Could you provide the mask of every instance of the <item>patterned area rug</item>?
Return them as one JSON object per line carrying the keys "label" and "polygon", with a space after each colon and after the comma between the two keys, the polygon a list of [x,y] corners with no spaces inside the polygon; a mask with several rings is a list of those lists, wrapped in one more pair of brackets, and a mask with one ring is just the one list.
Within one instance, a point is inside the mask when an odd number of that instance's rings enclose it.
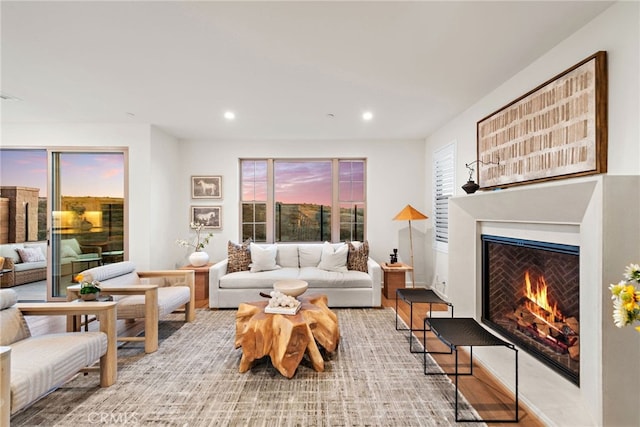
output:
{"label": "patterned area rug", "polygon": [[[108,388],[99,388],[97,374],[80,375],[12,419],[12,426],[156,425],[177,426],[434,426],[465,425],[454,421],[454,387],[447,376],[424,376],[422,368],[422,355],[409,353],[407,332],[395,331],[393,309],[336,309],[342,338],[337,351],[325,364],[325,372],[314,372],[305,358],[292,379],[285,379],[272,366],[266,357],[245,374],[237,373],[242,349],[234,349],[235,310],[198,310],[196,322],[185,324],[177,316],[160,322],[160,348],[155,354],[143,355],[143,343],[129,343],[119,349],[119,376],[116,384]],[[461,396],[460,414],[467,419],[478,416]]]}

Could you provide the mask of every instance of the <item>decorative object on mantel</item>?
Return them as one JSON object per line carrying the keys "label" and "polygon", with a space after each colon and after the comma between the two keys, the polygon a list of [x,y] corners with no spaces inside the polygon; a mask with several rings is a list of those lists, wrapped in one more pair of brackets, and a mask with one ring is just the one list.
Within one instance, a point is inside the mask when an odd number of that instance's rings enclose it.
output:
{"label": "decorative object on mantel", "polygon": [[99,296],[101,290],[100,285],[98,281],[94,280],[90,282],[84,280],[84,276],[81,274],[77,274],[74,280],[80,284],[80,298],[85,301],[92,301],[96,300]]}
{"label": "decorative object on mantel", "polygon": [[[636,285],[640,285],[640,264],[632,264],[626,267],[624,275],[624,279],[617,284],[611,284],[609,288],[612,294],[613,306],[614,310],[613,315],[614,322],[617,327],[621,328],[640,320],[640,287],[636,288]],[[636,326],[635,329],[640,333],[640,326]]]}
{"label": "decorative object on mantel", "polygon": [[190,228],[195,230],[196,235],[194,241],[189,241],[181,239],[176,240],[177,244],[184,247],[194,247],[194,252],[189,257],[190,264],[195,267],[203,266],[209,262],[209,257],[208,253],[202,250],[208,245],[209,241],[213,236],[213,233],[209,233],[204,237],[201,236],[202,231],[205,226],[191,221]]}
{"label": "decorative object on mantel", "polygon": [[470,163],[466,163],[465,165],[469,170],[469,178],[467,182],[461,188],[468,194],[473,194],[478,190],[480,186],[473,179],[473,174],[475,171],[473,165],[479,163],[485,165],[493,164],[495,165],[499,165],[499,157],[498,162],[494,162],[488,161],[489,162],[484,162],[478,159]]}
{"label": "decorative object on mantel", "polygon": [[477,122],[477,158],[485,162],[500,154],[501,166],[479,166],[478,183],[482,189],[500,188],[571,177],[605,173],[607,169],[607,110],[608,106],[607,73],[607,56],[605,51],[599,51],[491,114]]}
{"label": "decorative object on mantel", "polygon": [[411,205],[407,205],[404,209],[397,214],[393,219],[396,220],[409,220],[410,251],[411,261],[412,275],[412,283],[414,289],[415,287],[415,277],[413,249],[412,236],[411,220],[421,220],[428,219],[428,217],[415,209]]}

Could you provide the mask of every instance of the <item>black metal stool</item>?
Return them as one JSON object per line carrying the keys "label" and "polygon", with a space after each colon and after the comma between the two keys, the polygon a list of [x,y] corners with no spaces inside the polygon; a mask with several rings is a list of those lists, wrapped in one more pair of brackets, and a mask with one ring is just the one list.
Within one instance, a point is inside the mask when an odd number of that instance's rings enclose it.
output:
{"label": "black metal stool", "polygon": [[[423,367],[425,375],[455,375],[455,414],[456,422],[490,422],[505,423],[518,422],[518,350],[514,345],[499,338],[485,329],[474,318],[425,318],[424,322],[429,324],[432,331],[440,341],[449,347],[455,354],[455,372],[427,372],[427,363],[426,338],[424,342],[425,347]],[[460,419],[458,415],[458,375],[473,375],[473,346],[503,346],[515,351],[515,419],[498,419],[486,420],[474,419]],[[458,348],[464,346],[470,347],[470,371],[463,373],[459,373]]]}
{"label": "black metal stool", "polygon": [[[444,304],[451,308],[451,317],[453,317],[453,305],[439,297],[433,290],[422,288],[403,288],[396,290],[396,311],[395,328],[400,331],[409,330],[410,353],[421,353],[426,351],[426,347],[421,351],[414,351],[412,347],[412,333],[415,331],[420,331],[424,332],[429,329],[412,329],[413,311],[413,303],[422,303],[429,304],[429,318],[431,318],[433,304]],[[398,323],[399,314],[398,309],[398,301],[401,300],[410,305],[410,315],[408,329],[404,328],[399,328]]]}

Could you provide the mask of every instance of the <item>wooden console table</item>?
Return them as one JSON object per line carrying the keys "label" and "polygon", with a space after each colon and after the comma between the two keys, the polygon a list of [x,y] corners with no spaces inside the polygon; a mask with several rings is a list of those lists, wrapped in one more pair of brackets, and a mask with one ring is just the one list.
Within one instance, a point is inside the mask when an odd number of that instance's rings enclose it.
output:
{"label": "wooden console table", "polygon": [[209,270],[213,263],[209,263],[203,266],[197,267],[190,265],[184,266],[179,269],[182,270],[193,270],[195,273],[195,279],[194,283],[195,293],[196,306],[199,307],[204,306],[208,306],[209,294]]}

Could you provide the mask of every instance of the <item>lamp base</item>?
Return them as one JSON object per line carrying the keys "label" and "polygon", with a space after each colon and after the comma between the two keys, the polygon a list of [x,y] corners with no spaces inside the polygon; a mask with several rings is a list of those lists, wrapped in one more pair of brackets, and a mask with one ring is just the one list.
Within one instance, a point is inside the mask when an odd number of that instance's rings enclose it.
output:
{"label": "lamp base", "polygon": [[476,192],[479,188],[479,185],[472,180],[469,180],[467,183],[462,186],[462,189],[468,194],[472,194]]}

